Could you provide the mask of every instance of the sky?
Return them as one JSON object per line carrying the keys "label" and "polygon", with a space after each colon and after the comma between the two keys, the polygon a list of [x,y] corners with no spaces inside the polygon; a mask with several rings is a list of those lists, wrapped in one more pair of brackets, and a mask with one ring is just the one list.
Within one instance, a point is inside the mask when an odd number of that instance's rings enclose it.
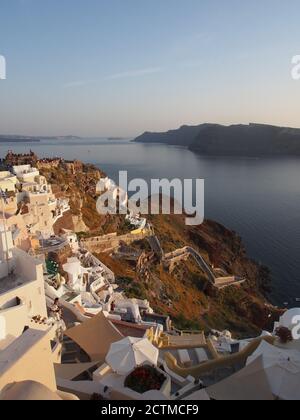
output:
{"label": "sky", "polygon": [[162,131],[183,125],[210,122],[226,124],[255,122],[300,127],[299,101],[300,97],[300,82],[291,78],[292,57],[300,54],[300,1],[294,0],[163,0],[0,0],[0,55],[5,56],[7,79],[0,81],[0,133],[36,135],[135,136],[145,131]]}

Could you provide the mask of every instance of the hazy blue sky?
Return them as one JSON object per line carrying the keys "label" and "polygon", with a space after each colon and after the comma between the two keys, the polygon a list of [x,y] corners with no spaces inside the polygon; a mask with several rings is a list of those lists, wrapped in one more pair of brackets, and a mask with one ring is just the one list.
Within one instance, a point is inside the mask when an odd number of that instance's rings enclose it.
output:
{"label": "hazy blue sky", "polygon": [[299,102],[300,98],[300,83],[291,79],[291,57],[300,53],[300,0],[148,0],[0,0],[0,55],[5,55],[7,62],[7,81],[0,81],[0,133],[54,134],[103,135],[134,135],[146,130],[163,130],[187,123],[194,124],[205,122],[236,123],[263,122],[294,126],[300,126]]}

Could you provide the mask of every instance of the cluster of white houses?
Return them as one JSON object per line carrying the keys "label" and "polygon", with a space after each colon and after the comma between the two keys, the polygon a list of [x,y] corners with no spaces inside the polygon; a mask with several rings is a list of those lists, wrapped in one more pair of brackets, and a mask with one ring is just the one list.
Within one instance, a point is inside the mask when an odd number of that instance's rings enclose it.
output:
{"label": "cluster of white houses", "polygon": [[[155,314],[147,301],[127,298],[116,283],[114,273],[92,254],[81,246],[75,233],[65,230],[60,237],[54,237],[53,226],[60,216],[69,209],[67,201],[55,199],[50,186],[36,168],[27,165],[13,168],[13,172],[0,172],[3,211],[0,220],[0,400],[70,400],[100,398],[111,400],[249,400],[300,399],[300,345],[298,340],[280,340],[274,332],[263,332],[261,337],[241,341],[233,339],[229,331],[212,331],[208,337],[202,332],[184,333],[173,329],[168,317]],[[286,331],[292,329],[295,317],[299,316],[300,310],[295,309],[286,313],[275,326]],[[49,250],[60,249],[66,245],[71,252],[59,270],[59,264],[49,257]],[[127,218],[134,228],[143,227],[146,222],[131,216]],[[62,318],[52,313],[57,298],[62,309]],[[30,252],[35,239],[39,244],[35,253]]]}
{"label": "cluster of white houses", "polygon": [[19,236],[19,244],[23,249],[27,249],[26,239],[39,238],[48,238],[54,235],[53,226],[57,221],[65,212],[70,210],[68,200],[56,199],[52,192],[51,185],[48,184],[44,176],[40,175],[39,170],[28,165],[12,167],[12,173],[7,171],[0,172],[0,190],[4,193],[6,198],[2,202],[2,212],[7,215],[7,223],[12,228],[16,227],[15,235]]}

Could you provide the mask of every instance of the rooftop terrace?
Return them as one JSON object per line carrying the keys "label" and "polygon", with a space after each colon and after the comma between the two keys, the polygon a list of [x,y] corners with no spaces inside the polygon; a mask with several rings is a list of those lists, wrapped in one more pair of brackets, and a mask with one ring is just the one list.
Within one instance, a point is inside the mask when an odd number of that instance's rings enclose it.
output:
{"label": "rooftop terrace", "polygon": [[12,342],[5,350],[1,352],[0,359],[0,376],[11,366],[16,363],[27,353],[29,349],[33,346],[46,335],[49,333],[47,331],[35,330],[32,329],[27,331],[20,337]]}
{"label": "rooftop terrace", "polygon": [[13,274],[11,274],[1,279],[0,280],[0,295],[5,293],[9,291],[19,287],[29,282],[24,278],[21,277],[21,276]]}
{"label": "rooftop terrace", "polygon": [[40,242],[40,247],[39,251],[46,252],[52,252],[57,251],[65,247],[68,243],[69,242],[65,239],[57,236],[53,237],[49,238],[51,239],[41,239]]}

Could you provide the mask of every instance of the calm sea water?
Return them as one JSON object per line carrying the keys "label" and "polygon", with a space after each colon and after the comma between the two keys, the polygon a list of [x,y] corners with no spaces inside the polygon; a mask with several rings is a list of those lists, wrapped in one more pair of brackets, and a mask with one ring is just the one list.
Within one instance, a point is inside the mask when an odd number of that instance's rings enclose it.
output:
{"label": "calm sea water", "polygon": [[131,178],[144,178],[148,180],[152,178],[204,178],[206,185],[205,207],[206,217],[214,219],[239,233],[242,237],[250,256],[269,267],[272,271],[273,284],[272,301],[279,305],[300,306],[296,303],[300,296],[300,159],[272,159],[204,158],[182,148],[154,145],[135,144],[125,140],[117,141],[101,139],[97,140],[81,140],[60,142],[56,141],[45,141],[35,144],[0,144],[0,157],[5,155],[8,149],[12,149],[16,152],[24,152],[32,149],[41,157],[61,156],[67,159],[80,159],[97,165],[117,181],[119,170],[127,170]]}

